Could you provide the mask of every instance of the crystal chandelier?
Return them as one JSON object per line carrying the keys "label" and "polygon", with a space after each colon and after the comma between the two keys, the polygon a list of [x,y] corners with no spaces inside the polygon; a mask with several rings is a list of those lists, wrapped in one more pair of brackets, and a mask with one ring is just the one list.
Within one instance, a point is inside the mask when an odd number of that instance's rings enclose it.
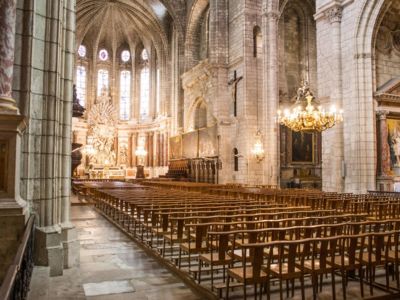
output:
{"label": "crystal chandelier", "polygon": [[343,110],[338,111],[333,105],[329,111],[325,111],[321,106],[315,107],[316,100],[309,88],[308,83],[304,82],[303,86],[298,90],[296,102],[291,109],[285,109],[283,113],[278,109],[278,122],[294,131],[316,131],[321,132],[334,126],[334,125],[343,121]]}
{"label": "crystal chandelier", "polygon": [[258,162],[261,162],[264,158],[264,150],[262,140],[261,132],[259,131],[257,131],[255,139],[255,142],[252,150],[252,154],[254,155]]}
{"label": "crystal chandelier", "polygon": [[136,148],[135,154],[138,158],[139,162],[139,165],[143,165],[144,163],[144,159],[147,155],[147,151],[145,150],[143,146],[138,146],[137,150]]}

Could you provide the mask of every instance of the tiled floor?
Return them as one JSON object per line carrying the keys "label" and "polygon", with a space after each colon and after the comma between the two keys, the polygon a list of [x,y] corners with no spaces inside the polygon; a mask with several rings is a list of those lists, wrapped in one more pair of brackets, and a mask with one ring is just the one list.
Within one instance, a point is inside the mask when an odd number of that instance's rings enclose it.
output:
{"label": "tiled floor", "polygon": [[135,299],[166,299],[174,300],[183,299],[187,300],[196,299],[202,299],[189,288],[183,284],[181,280],[173,275],[148,255],[130,239],[89,206],[72,206],[72,220],[78,230],[81,247],[80,252],[81,262],[79,267],[65,270],[63,276],[57,277],[49,277],[48,267],[35,267],[31,284],[31,289],[27,299],[33,300],[56,299],[103,299],[112,300]]}

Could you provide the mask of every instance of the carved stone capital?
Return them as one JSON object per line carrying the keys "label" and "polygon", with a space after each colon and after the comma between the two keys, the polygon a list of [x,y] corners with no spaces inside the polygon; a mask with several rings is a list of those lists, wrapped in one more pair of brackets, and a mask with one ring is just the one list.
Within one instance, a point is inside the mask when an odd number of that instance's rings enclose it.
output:
{"label": "carved stone capital", "polygon": [[376,112],[377,116],[378,116],[379,120],[386,120],[387,118],[388,113],[389,115],[389,111],[385,110],[380,110]]}
{"label": "carved stone capital", "polygon": [[329,20],[331,24],[334,23],[340,23],[342,18],[342,14],[343,10],[342,7],[338,6],[334,6],[326,11],[326,16]]}

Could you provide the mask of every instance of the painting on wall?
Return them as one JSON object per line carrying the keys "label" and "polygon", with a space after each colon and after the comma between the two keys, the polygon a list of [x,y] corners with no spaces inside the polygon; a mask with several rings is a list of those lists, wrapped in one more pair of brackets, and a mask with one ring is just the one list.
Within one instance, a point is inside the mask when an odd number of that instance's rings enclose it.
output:
{"label": "painting on wall", "polygon": [[292,132],[292,162],[294,163],[298,162],[299,163],[313,163],[314,140],[313,135],[312,133],[298,132]]}
{"label": "painting on wall", "polygon": [[182,158],[182,136],[180,135],[176,136],[169,139],[170,147],[170,159],[178,159]]}
{"label": "painting on wall", "polygon": [[214,126],[206,128],[199,130],[199,157],[212,157],[217,155],[217,127],[215,124]]}
{"label": "painting on wall", "polygon": [[388,133],[388,141],[390,153],[390,166],[392,171],[400,170],[400,120],[392,119],[388,119],[387,121]]}

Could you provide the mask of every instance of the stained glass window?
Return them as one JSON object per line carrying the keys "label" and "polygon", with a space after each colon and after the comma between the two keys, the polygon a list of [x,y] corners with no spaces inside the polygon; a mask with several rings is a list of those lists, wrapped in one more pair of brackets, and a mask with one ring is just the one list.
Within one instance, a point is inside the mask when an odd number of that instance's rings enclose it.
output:
{"label": "stained glass window", "polygon": [[82,106],[85,106],[86,98],[86,68],[83,66],[78,66],[77,68],[76,79],[76,83],[77,95],[79,102]]}
{"label": "stained glass window", "polygon": [[108,92],[109,86],[109,77],[108,70],[100,69],[98,72],[97,92],[97,94],[99,97],[102,93],[102,89],[106,89],[104,90]]}
{"label": "stained glass window", "polygon": [[122,61],[124,62],[128,62],[130,59],[130,52],[128,50],[124,50],[123,52],[122,50],[121,57]]}
{"label": "stained glass window", "polygon": [[82,45],[80,45],[78,49],[78,55],[82,58],[86,57],[86,47]]}
{"label": "stained glass window", "polygon": [[120,119],[123,120],[129,120],[130,114],[130,87],[131,75],[130,71],[123,70],[125,71],[121,71],[120,82]]}
{"label": "stained glass window", "polygon": [[143,120],[145,118],[149,115],[149,98],[150,84],[149,69],[148,67],[144,67],[141,72],[140,76],[140,114]]}
{"label": "stained glass window", "polygon": [[141,56],[143,60],[148,60],[148,54],[146,49],[143,49]]}
{"label": "stained glass window", "polygon": [[108,54],[107,50],[103,49],[99,51],[99,59],[103,61],[109,60],[108,59]]}

